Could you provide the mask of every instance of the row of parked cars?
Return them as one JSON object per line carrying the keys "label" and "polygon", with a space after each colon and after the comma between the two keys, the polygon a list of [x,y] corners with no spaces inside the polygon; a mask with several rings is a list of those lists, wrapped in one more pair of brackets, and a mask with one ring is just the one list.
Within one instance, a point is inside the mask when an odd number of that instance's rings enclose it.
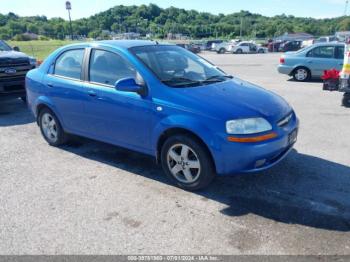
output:
{"label": "row of parked cars", "polygon": [[244,54],[253,53],[267,53],[268,49],[265,47],[256,44],[252,42],[244,41],[240,42],[234,41],[229,41],[231,42],[227,42],[217,43],[212,45],[212,50],[213,50],[220,54],[229,53],[241,54],[246,53]]}

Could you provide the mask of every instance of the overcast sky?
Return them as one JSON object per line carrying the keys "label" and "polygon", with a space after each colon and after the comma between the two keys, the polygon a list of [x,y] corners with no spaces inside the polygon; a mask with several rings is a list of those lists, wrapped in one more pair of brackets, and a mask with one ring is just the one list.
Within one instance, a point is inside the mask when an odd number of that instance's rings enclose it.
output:
{"label": "overcast sky", "polygon": [[[216,1],[212,0],[155,0],[150,1],[142,0],[125,1],[121,0],[71,0],[72,6],[72,18],[75,19],[89,16],[117,5],[136,5],[153,3],[163,7],[173,6],[188,9],[194,9],[200,11],[210,12],[215,14],[222,13],[226,14],[236,12],[242,10],[247,10],[251,12],[271,16],[284,13],[288,15],[321,18],[335,17],[343,15],[345,10],[345,0],[220,0]],[[65,0],[0,0],[0,13],[4,13],[13,12],[22,16],[41,15],[45,15],[50,18],[53,17],[60,17],[67,18],[67,13],[65,9]]]}

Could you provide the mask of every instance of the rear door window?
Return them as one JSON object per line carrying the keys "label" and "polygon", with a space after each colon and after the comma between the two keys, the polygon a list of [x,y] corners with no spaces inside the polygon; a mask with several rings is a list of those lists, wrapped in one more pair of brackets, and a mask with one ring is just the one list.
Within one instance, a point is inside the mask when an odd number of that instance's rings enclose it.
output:
{"label": "rear door window", "polygon": [[346,47],[342,46],[337,46],[335,50],[335,58],[338,59],[344,59],[344,48]]}
{"label": "rear door window", "polygon": [[60,55],[57,59],[55,63],[54,71],[54,75],[61,76],[74,79],[81,79],[82,66],[83,62],[84,53],[84,49],[73,49],[75,50],[70,50],[66,51]]}
{"label": "rear door window", "polygon": [[334,58],[334,46],[321,46],[313,49],[309,52],[307,56],[309,57],[320,58],[328,58],[326,59]]}

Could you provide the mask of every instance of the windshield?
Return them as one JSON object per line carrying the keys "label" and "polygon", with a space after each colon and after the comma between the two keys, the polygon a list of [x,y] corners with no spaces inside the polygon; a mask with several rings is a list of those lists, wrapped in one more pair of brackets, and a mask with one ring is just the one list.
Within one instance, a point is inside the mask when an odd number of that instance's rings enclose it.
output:
{"label": "windshield", "polygon": [[0,51],[10,51],[13,49],[11,47],[7,45],[4,41],[0,41]]}
{"label": "windshield", "polygon": [[226,81],[227,79],[232,77],[228,76],[222,71],[207,61],[200,57],[180,47],[176,46],[155,45],[153,46],[144,46],[131,48],[130,51],[148,67],[157,77],[161,81],[165,84],[172,87],[186,87],[206,85],[212,83]]}

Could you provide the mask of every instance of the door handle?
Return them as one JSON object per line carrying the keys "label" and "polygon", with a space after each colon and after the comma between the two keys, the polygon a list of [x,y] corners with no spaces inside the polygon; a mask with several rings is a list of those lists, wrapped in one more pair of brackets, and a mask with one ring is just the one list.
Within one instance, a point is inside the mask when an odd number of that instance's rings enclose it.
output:
{"label": "door handle", "polygon": [[307,63],[312,63],[312,61],[310,60],[308,60]]}
{"label": "door handle", "polygon": [[98,94],[94,91],[90,90],[88,91],[88,95],[92,97],[96,97],[97,95]]}
{"label": "door handle", "polygon": [[51,88],[53,87],[53,84],[51,83],[47,83],[47,86]]}

